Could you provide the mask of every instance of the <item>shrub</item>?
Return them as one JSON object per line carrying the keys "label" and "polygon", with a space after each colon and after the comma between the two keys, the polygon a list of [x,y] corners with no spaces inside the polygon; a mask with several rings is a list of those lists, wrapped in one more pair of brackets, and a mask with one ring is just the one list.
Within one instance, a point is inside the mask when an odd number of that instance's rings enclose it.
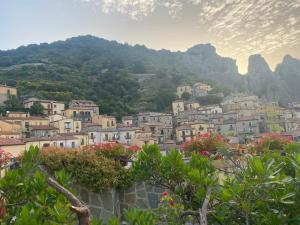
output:
{"label": "shrub", "polygon": [[267,150],[283,150],[285,145],[289,144],[292,140],[289,138],[276,133],[266,133],[258,140],[254,144],[254,151],[259,152],[257,153]]}
{"label": "shrub", "polygon": [[[218,150],[223,148],[226,147],[226,143],[222,137],[221,135],[217,134],[205,133],[188,142],[184,143],[182,147],[184,151],[190,155],[192,153],[199,153],[202,155],[209,155],[216,154]],[[218,154],[217,158],[220,158],[220,155]]]}
{"label": "shrub", "polygon": [[41,151],[43,159],[43,163],[46,167],[52,171],[57,171],[63,169],[70,174],[73,178],[75,182],[83,185],[95,191],[97,191],[115,187],[119,188],[128,186],[130,184],[130,180],[129,171],[122,166],[120,162],[106,157],[103,155],[99,154],[95,151],[75,149],[68,149],[48,148]]}

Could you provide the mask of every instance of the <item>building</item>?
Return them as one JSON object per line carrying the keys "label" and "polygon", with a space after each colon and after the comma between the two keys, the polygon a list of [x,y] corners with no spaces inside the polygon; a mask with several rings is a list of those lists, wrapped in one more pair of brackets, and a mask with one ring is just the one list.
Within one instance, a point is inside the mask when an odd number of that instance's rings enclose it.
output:
{"label": "building", "polygon": [[18,112],[12,111],[14,112],[7,112],[6,116],[9,117],[19,117],[26,118],[30,117],[30,114],[27,112]]}
{"label": "building", "polygon": [[25,142],[25,149],[27,150],[32,146],[40,148],[52,147],[69,148],[79,148],[81,145],[81,140],[73,136],[62,136],[58,135],[60,136],[49,137],[31,138],[26,138],[22,140]]}
{"label": "building", "polygon": [[82,108],[78,109],[72,108],[74,109],[68,109],[63,112],[63,116],[70,118],[74,120],[79,120],[83,122],[91,122],[94,115],[94,110],[92,109],[86,109]]}
{"label": "building", "polygon": [[177,116],[181,113],[179,112],[184,112],[185,110],[184,101],[180,100],[176,100],[178,101],[173,101],[172,104],[173,115],[176,116]]}
{"label": "building", "polygon": [[99,106],[94,103],[93,101],[87,100],[72,100],[69,104],[69,109],[84,110],[89,109],[87,110],[92,110],[92,114],[91,116],[95,115],[99,115]]}
{"label": "building", "polygon": [[39,103],[43,106],[45,115],[49,115],[62,114],[65,109],[65,104],[62,102],[51,100],[43,100],[36,98],[31,98],[27,99],[23,102],[25,110],[26,109],[30,109],[32,105],[36,104],[34,103]]}
{"label": "building", "polygon": [[171,126],[165,125],[158,122],[154,122],[150,123],[144,123],[141,128],[142,128],[143,131],[151,133],[153,138],[156,140],[156,143],[161,144],[168,140],[173,139],[173,127]]}
{"label": "building", "polygon": [[74,120],[73,118],[69,118],[64,117],[60,118],[56,118],[59,120],[53,120],[50,122],[51,126],[52,126],[58,129],[58,133],[60,134],[69,133],[78,133],[82,131],[82,122],[79,120]]}
{"label": "building", "polygon": [[117,121],[115,117],[106,115],[94,115],[92,118],[92,123],[100,125],[103,129],[114,128],[118,127],[117,126]]}
{"label": "building", "polygon": [[12,87],[4,85],[0,85],[0,106],[3,106],[5,103],[5,101],[9,100],[10,97],[13,96],[17,97],[17,89],[14,87]]}
{"label": "building", "polygon": [[171,114],[167,113],[149,112],[142,112],[137,115],[138,119],[138,126],[140,127],[145,123],[159,123],[163,125],[169,126],[173,126],[173,118]]}
{"label": "building", "polygon": [[32,126],[29,128],[30,132],[30,137],[38,137],[36,138],[43,137],[52,137],[57,135],[58,133],[58,128],[51,126],[47,126],[40,125],[36,126]]}
{"label": "building", "polygon": [[132,141],[135,137],[135,133],[138,128],[134,127],[130,127],[112,128],[104,129],[100,126],[92,126],[87,128],[87,131],[89,135],[89,143],[92,144],[101,144],[105,143],[116,142],[127,145],[132,145]]}
{"label": "building", "polygon": [[48,117],[36,116],[31,116],[27,117],[4,117],[0,118],[0,120],[9,121],[7,122],[13,123],[17,125],[21,126],[21,132],[23,137],[30,137],[30,127],[35,126],[49,126],[49,119]]}
{"label": "building", "polygon": [[136,120],[136,118],[132,116],[125,116],[123,117],[122,118],[122,124],[125,126],[133,126],[137,125]]}
{"label": "building", "polygon": [[196,97],[205,96],[209,93],[208,92],[212,90],[212,87],[210,85],[200,82],[198,82],[193,85],[193,96]]}
{"label": "building", "polygon": [[135,136],[132,140],[132,145],[135,145],[140,147],[140,148],[144,145],[148,145],[157,143],[154,137],[152,137],[152,133],[150,132],[148,132],[140,130],[136,130]]}
{"label": "building", "polygon": [[241,110],[258,109],[260,106],[260,104],[258,96],[252,95],[245,93],[237,93],[227,96],[221,104],[221,106],[223,110],[223,112],[237,111]]}
{"label": "building", "polygon": [[193,94],[193,90],[191,86],[189,85],[181,85],[177,87],[176,95],[180,98],[182,97],[183,93],[187,93],[191,95]]}
{"label": "building", "polygon": [[0,121],[0,134],[21,134],[22,132],[22,128],[20,124],[17,124],[13,122],[5,120],[2,118]]}
{"label": "building", "polygon": [[17,157],[23,153],[25,149],[25,144],[22,140],[18,139],[0,138],[0,148],[9,153],[13,155],[11,156]]}
{"label": "building", "polygon": [[176,128],[176,142],[179,144],[181,144],[187,141],[191,141],[195,136],[196,131],[189,125],[182,125]]}
{"label": "building", "polygon": [[236,123],[237,123],[236,119],[230,118],[228,119],[223,120],[222,124],[219,125],[220,128],[219,133],[224,136],[236,136],[237,134],[237,127]]}
{"label": "building", "polygon": [[203,114],[211,115],[212,114],[221,114],[223,112],[222,108],[218,105],[211,105],[207,106],[204,106],[199,108],[198,111],[199,111]]}
{"label": "building", "polygon": [[184,101],[184,106],[185,110],[195,110],[199,108],[200,106],[200,105],[198,101],[186,101],[185,103]]}
{"label": "building", "polygon": [[206,133],[211,132],[214,127],[214,125],[209,123],[205,121],[199,121],[195,122],[189,122],[182,125],[186,125],[190,126],[190,127],[193,131],[195,136],[196,136]]}
{"label": "building", "polygon": [[257,117],[253,116],[249,117],[246,117],[238,118],[236,125],[237,134],[240,139],[241,142],[243,143],[249,138],[256,136],[260,133],[259,130],[259,120]]}

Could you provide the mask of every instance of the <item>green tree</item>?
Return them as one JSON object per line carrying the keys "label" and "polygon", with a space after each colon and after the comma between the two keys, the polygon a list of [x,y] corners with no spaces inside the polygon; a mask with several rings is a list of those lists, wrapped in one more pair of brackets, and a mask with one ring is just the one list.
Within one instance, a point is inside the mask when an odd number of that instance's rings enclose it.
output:
{"label": "green tree", "polygon": [[40,116],[44,115],[44,108],[40,103],[36,102],[30,107],[29,111],[30,115]]}
{"label": "green tree", "polygon": [[22,103],[15,95],[11,95],[8,100],[4,102],[5,106],[5,110],[8,111],[20,111],[24,110]]}
{"label": "green tree", "polygon": [[190,93],[186,92],[184,92],[181,97],[183,100],[189,100],[192,96]]}

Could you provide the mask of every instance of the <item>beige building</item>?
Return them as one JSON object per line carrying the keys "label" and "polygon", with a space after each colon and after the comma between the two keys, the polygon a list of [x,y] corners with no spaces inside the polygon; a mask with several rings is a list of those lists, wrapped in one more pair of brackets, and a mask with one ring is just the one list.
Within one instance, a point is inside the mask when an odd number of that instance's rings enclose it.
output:
{"label": "beige building", "polygon": [[12,87],[4,85],[0,85],[0,105],[2,105],[3,106],[5,102],[6,101],[8,100],[10,96],[17,96],[17,89],[14,87]]}
{"label": "beige building", "polygon": [[35,116],[31,116],[26,118],[22,117],[2,117],[1,120],[4,120],[15,124],[21,126],[22,135],[25,137],[29,137],[30,135],[30,127],[35,126],[49,126],[49,121],[48,117]]}
{"label": "beige building", "polygon": [[134,124],[135,119],[134,118],[133,116],[125,116],[123,117],[122,118],[122,124],[126,126],[133,126]]}
{"label": "beige building", "polygon": [[200,106],[199,102],[195,101],[188,101],[184,103],[185,110],[195,110],[199,108]]}
{"label": "beige building", "polygon": [[196,136],[199,135],[210,132],[213,129],[214,125],[204,121],[199,121],[195,122],[190,122],[183,124],[186,125],[190,126]]}
{"label": "beige building", "polygon": [[18,139],[12,139],[4,138],[0,138],[0,148],[9,153],[12,154],[13,157],[16,157],[23,153],[25,149],[25,144],[22,140]]}
{"label": "beige building", "polygon": [[85,108],[74,108],[70,109],[70,108],[63,112],[63,116],[68,117],[66,118],[71,118],[75,120],[79,120],[83,122],[91,122],[94,115],[94,111],[93,109]]}
{"label": "beige building", "polygon": [[182,125],[176,128],[176,142],[179,143],[183,143],[187,141],[190,141],[194,136],[195,138],[196,132],[196,130],[189,125]]}
{"label": "beige building", "polygon": [[0,133],[17,133],[21,134],[22,130],[22,129],[21,125],[13,123],[14,122],[3,120],[3,117],[0,121]]}
{"label": "beige building", "polygon": [[30,98],[28,99],[27,99],[23,102],[25,110],[26,109],[30,109],[31,106],[35,103],[40,103],[44,108],[44,113],[45,115],[49,115],[62,114],[65,108],[65,104],[62,102],[60,102],[52,100],[43,100],[36,98]]}
{"label": "beige building", "polygon": [[212,90],[212,87],[210,85],[200,82],[198,82],[193,85],[193,96],[196,97],[205,96],[209,93],[208,92]]}
{"label": "beige building", "polygon": [[173,115],[177,116],[181,113],[179,112],[183,112],[185,109],[184,105],[184,101],[178,100],[177,101],[173,101],[172,104]]}
{"label": "beige building", "polygon": [[95,124],[99,125],[103,128],[101,129],[116,128],[117,126],[117,122],[115,117],[106,115],[94,115],[92,118],[92,123]]}
{"label": "beige building", "polygon": [[30,117],[30,114],[26,112],[18,112],[12,111],[14,112],[9,112],[5,115],[8,117],[20,117],[18,118],[22,117],[20,118],[26,118]]}
{"label": "beige building", "polygon": [[132,140],[132,145],[135,145],[141,148],[142,148],[143,145],[149,145],[157,143],[155,139],[155,138],[152,137],[152,133],[151,132],[141,131],[143,130],[138,130],[135,132],[135,136]]}
{"label": "beige building", "polygon": [[73,136],[55,136],[53,137],[33,138],[28,138],[24,139],[25,145],[25,149],[27,150],[32,146],[40,148],[52,147],[69,148],[79,148],[81,145],[81,140]]}
{"label": "beige building", "polygon": [[99,115],[99,107],[95,102],[88,100],[72,100],[69,104],[69,109],[72,109],[81,111],[85,110],[91,114],[90,116],[93,117],[95,115]]}
{"label": "beige building", "polygon": [[81,132],[82,128],[82,122],[79,120],[75,120],[71,118],[62,118],[55,121],[50,122],[50,124],[54,127],[58,128],[58,133],[62,134],[65,133],[77,133]]}
{"label": "beige building", "polygon": [[181,85],[177,87],[177,90],[176,95],[180,98],[181,98],[183,93],[189,93],[191,95],[193,94],[193,90],[191,86],[189,85]]}

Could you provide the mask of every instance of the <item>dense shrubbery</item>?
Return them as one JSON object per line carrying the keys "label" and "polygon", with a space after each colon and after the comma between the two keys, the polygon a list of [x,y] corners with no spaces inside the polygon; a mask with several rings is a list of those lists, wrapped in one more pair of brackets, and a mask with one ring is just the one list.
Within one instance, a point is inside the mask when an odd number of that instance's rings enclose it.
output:
{"label": "dense shrubbery", "polygon": [[[145,180],[150,183],[167,187],[178,204],[183,204],[185,212],[182,215],[195,215],[200,220],[207,217],[208,222],[203,224],[300,224],[300,203],[299,199],[300,193],[299,185],[300,179],[300,145],[292,143],[284,145],[285,152],[284,156],[281,151],[266,151],[260,156],[245,155],[245,157],[230,157],[225,161],[226,167],[216,167],[212,166],[212,160],[209,156],[195,153],[193,153],[189,163],[185,164],[181,154],[177,151],[173,150],[165,156],[162,156],[157,146],[146,146],[139,156],[133,167],[133,172],[138,180]],[[206,198],[209,203],[205,206]]]}
{"label": "dense shrubbery", "polygon": [[42,151],[41,150],[43,161],[46,167],[52,171],[58,171],[63,169],[72,176],[76,183],[82,184],[95,191],[99,191],[113,187],[125,187],[129,184],[131,180],[129,175],[129,171],[122,166],[120,160],[116,160],[105,156],[101,154],[97,151],[93,149],[78,150],[72,149],[71,150],[65,149],[53,148],[49,148]]}
{"label": "dense shrubbery", "polygon": [[[300,178],[300,145],[296,143],[286,143],[271,149],[267,147],[259,156],[245,155],[241,157],[229,154],[221,161],[226,167],[214,166],[214,161],[212,157],[192,151],[191,158],[187,163],[183,158],[181,151],[172,150],[163,157],[157,145],[144,146],[133,165],[130,176],[117,159],[123,152],[117,149],[116,154],[103,156],[103,149],[77,150],[66,150],[50,149],[43,151],[39,156],[37,148],[24,154],[21,168],[8,172],[0,182],[1,197],[0,202],[0,216],[5,225],[15,217],[11,224],[26,225],[33,224],[75,224],[75,218],[68,208],[69,204],[65,198],[46,184],[47,176],[38,170],[41,160],[54,172],[64,168],[64,172],[56,172],[56,180],[65,187],[69,186],[66,171],[76,182],[80,182],[96,190],[113,186],[122,187],[131,176],[135,181],[144,181],[154,185],[159,185],[168,189],[169,193],[164,193],[160,200],[160,205],[158,209],[143,212],[135,209],[124,212],[124,219],[131,224],[152,225],[161,223],[170,225],[183,224],[189,220],[201,225],[214,224],[300,224],[300,190],[299,186]],[[121,225],[119,219],[112,218],[109,225]],[[98,221],[94,221],[92,225],[103,225]]]}
{"label": "dense shrubbery", "polygon": [[258,153],[260,153],[266,150],[283,150],[285,145],[286,145],[292,142],[291,138],[287,137],[285,137],[277,133],[265,133],[267,134],[263,134],[261,138],[254,144],[254,146],[253,150],[254,150]]}
{"label": "dense shrubbery", "polygon": [[220,159],[221,155],[218,151],[220,151],[228,147],[225,141],[222,136],[218,134],[204,133],[189,141],[185,142],[182,146],[183,149],[188,156],[192,153],[199,153],[199,154],[212,156],[218,159]]}

